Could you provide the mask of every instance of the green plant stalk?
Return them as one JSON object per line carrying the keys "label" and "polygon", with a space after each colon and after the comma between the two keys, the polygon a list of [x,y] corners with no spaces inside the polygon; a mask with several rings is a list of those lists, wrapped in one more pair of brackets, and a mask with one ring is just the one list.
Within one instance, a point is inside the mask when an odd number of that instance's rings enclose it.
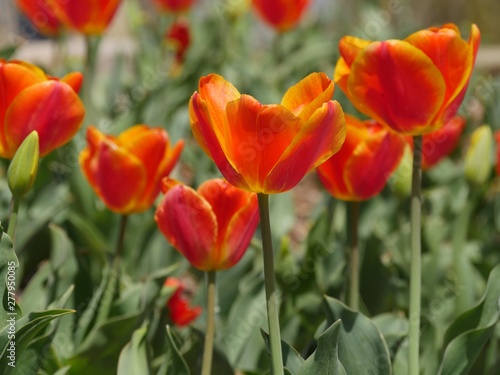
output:
{"label": "green plant stalk", "polygon": [[121,259],[123,254],[124,246],[124,242],[128,216],[126,215],[121,215],[120,220],[120,225],[117,242],[116,244],[115,255],[114,253],[115,260]]}
{"label": "green plant stalk", "polygon": [[272,368],[271,375],[284,375],[279,322],[279,303],[276,289],[274,265],[274,257],[272,245],[272,240],[270,224],[269,209],[269,195],[260,193],[258,195],[263,252],[265,287],[269,331]]}
{"label": "green plant stalk", "polygon": [[12,207],[9,221],[8,226],[7,233],[12,240],[13,242],[14,240],[14,236],[17,223],[17,219],[19,208],[20,200],[21,199],[14,196],[12,198]]}
{"label": "green plant stalk", "polygon": [[216,288],[216,271],[210,271],[206,273],[207,275],[207,317],[205,335],[204,349],[201,375],[210,375],[211,373],[213,354],[214,341],[215,325],[215,310]]}
{"label": "green plant stalk", "polygon": [[86,46],[86,52],[84,72],[83,91],[83,100],[86,108],[91,107],[92,103],[91,94],[95,76],[97,59],[97,55],[98,49],[100,42],[100,37],[96,36],[86,36],[85,40]]}
{"label": "green plant stalk", "polygon": [[350,276],[349,299],[349,307],[356,311],[359,310],[359,301],[360,297],[359,288],[359,254],[358,237],[359,215],[359,202],[350,202],[350,226],[351,232],[350,239],[351,243],[350,260]]}
{"label": "green plant stalk", "polygon": [[410,286],[409,327],[409,375],[419,375],[419,351],[420,329],[421,297],[421,187],[422,173],[421,169],[422,147],[422,136],[414,136],[414,143],[413,165],[412,176],[411,207],[411,263]]}

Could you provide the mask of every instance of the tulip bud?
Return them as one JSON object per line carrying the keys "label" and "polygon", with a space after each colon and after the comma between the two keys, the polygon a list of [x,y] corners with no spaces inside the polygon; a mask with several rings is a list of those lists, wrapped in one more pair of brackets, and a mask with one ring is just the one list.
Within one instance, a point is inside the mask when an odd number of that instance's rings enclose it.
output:
{"label": "tulip bud", "polygon": [[408,144],[405,148],[404,153],[399,165],[396,170],[391,177],[389,184],[391,188],[395,191],[397,195],[403,198],[407,197],[411,194],[412,177],[413,155],[412,147]]}
{"label": "tulip bud", "polygon": [[24,140],[16,152],[12,160],[7,173],[7,178],[9,187],[13,195],[18,198],[24,196],[31,188],[35,180],[38,168],[39,154],[39,137],[37,131],[32,131]]}
{"label": "tulip bud", "polygon": [[468,182],[475,185],[480,185],[484,184],[490,175],[492,165],[491,156],[493,145],[493,137],[491,129],[488,125],[482,125],[475,130],[472,134],[470,144],[465,157],[465,176]]}

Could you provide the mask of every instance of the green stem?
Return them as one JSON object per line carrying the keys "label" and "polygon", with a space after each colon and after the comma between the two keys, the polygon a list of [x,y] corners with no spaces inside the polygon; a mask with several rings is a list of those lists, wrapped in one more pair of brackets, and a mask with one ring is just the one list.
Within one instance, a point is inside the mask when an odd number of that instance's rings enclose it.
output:
{"label": "green stem", "polygon": [[124,241],[127,223],[128,216],[126,215],[121,215],[119,232],[116,247],[115,254],[114,256],[115,260],[121,259],[123,254],[124,245]]}
{"label": "green stem", "polygon": [[8,226],[7,233],[12,240],[13,242],[14,240],[14,236],[17,222],[17,218],[19,209],[20,199],[13,196],[12,199],[12,206],[11,213]]}
{"label": "green stem", "polygon": [[213,353],[214,340],[215,324],[215,310],[216,288],[216,271],[208,271],[207,274],[207,317],[204,348],[202,367],[201,375],[210,375],[211,373]]}
{"label": "green stem", "polygon": [[84,72],[83,91],[83,101],[87,109],[88,106],[93,111],[92,104],[92,89],[94,81],[96,68],[98,47],[100,43],[100,38],[95,36],[85,36],[86,48],[86,52]]}
{"label": "green stem", "polygon": [[272,241],[269,212],[269,196],[266,194],[259,193],[258,198],[260,217],[262,241],[266,299],[270,341],[271,358],[272,366],[272,375],[283,375],[283,365],[279,321],[279,303],[275,284],[274,257],[272,245]]}
{"label": "green stem", "polygon": [[351,241],[350,264],[350,277],[349,300],[349,306],[354,310],[359,310],[359,298],[360,300],[359,291],[359,255],[358,236],[359,214],[359,202],[351,202],[350,207],[350,217]]}
{"label": "green stem", "polygon": [[412,178],[411,205],[411,270],[410,281],[409,332],[409,375],[419,375],[419,350],[420,328],[421,298],[421,181],[422,177],[421,162],[422,136],[414,136],[414,143],[413,167]]}

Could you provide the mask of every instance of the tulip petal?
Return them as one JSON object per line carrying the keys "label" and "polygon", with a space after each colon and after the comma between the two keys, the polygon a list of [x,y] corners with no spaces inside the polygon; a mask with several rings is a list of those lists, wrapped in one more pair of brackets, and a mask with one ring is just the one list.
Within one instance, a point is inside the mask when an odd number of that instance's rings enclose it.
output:
{"label": "tulip petal", "polygon": [[276,0],[272,1],[266,0],[253,0],[253,5],[258,14],[270,25],[281,31],[285,31],[290,29],[298,22],[302,15],[310,0],[296,0],[292,1],[288,0]]}
{"label": "tulip petal", "polygon": [[334,90],[333,82],[323,73],[312,73],[295,85],[290,88],[285,94],[281,102],[281,105],[289,110],[295,115],[307,121],[312,114],[326,102],[328,102],[332,97]]}
{"label": "tulip petal", "polygon": [[237,165],[238,171],[242,174],[251,190],[255,192],[263,192],[265,179],[300,130],[305,124],[300,118],[295,116],[285,108],[279,105],[263,106],[251,96],[242,95],[240,99],[228,104],[227,109],[227,117],[230,128],[230,135],[226,138],[234,147],[228,150],[230,157]]}
{"label": "tulip petal", "polygon": [[85,176],[91,185],[95,190],[99,190],[97,183],[95,179],[95,174],[92,165],[92,159],[96,156],[100,143],[107,137],[96,128],[92,126],[87,127],[86,135],[87,143],[88,147],[81,152],[79,156],[79,163]]}
{"label": "tulip petal", "polygon": [[77,72],[73,72],[66,75],[59,80],[63,82],[64,82],[70,86],[71,87],[72,87],[75,92],[75,93],[79,93],[83,83],[83,76],[81,73]]}
{"label": "tulip petal", "polygon": [[117,145],[105,139],[100,146],[96,157],[90,165],[91,173],[93,173],[95,182],[98,188],[96,192],[103,200],[108,208],[118,213],[131,213],[136,204],[136,200],[141,196],[145,187],[146,179],[146,172],[143,165],[135,156],[128,153],[126,149],[118,147]]}
{"label": "tulip petal", "polygon": [[76,134],[82,123],[85,114],[82,102],[72,88],[63,82],[53,81],[48,81],[28,87],[16,96],[5,115],[5,131],[11,154],[6,156],[10,157],[28,134],[35,130],[40,134],[40,155],[44,156],[56,148],[65,144]]}
{"label": "tulip petal", "polygon": [[208,271],[213,269],[210,260],[216,241],[217,231],[217,223],[216,218],[209,203],[200,195],[192,189],[184,185],[177,185],[169,190],[156,210],[155,219],[160,230],[171,244],[195,267],[201,270]]}
{"label": "tulip petal", "polygon": [[322,163],[338,151],[341,147],[344,141],[346,133],[344,116],[343,111],[340,105],[337,101],[331,101],[326,103],[312,115],[309,121],[300,130],[286,149],[270,173],[265,181],[265,191],[268,193],[275,193],[288,190],[294,187],[304,176],[307,172]]}
{"label": "tulip petal", "polygon": [[243,189],[248,189],[247,183],[226,155],[225,144],[223,138],[218,138],[217,132],[212,125],[213,121],[210,116],[207,104],[197,92],[191,98],[189,105],[189,110],[191,126],[195,138],[204,150],[213,160],[224,177],[232,184]]}
{"label": "tulip petal", "polygon": [[351,67],[351,71],[348,81],[348,95],[360,111],[401,133],[418,134],[431,131],[430,126],[434,117],[442,106],[446,88],[444,80],[440,72],[429,57],[415,47],[404,41],[391,40],[384,42],[374,42],[361,52]]}
{"label": "tulip petal", "polygon": [[257,199],[256,195],[236,188],[225,181],[220,179],[206,181],[198,189],[199,194],[209,203],[217,219],[218,228],[217,241],[215,248],[217,253],[212,255],[214,270],[220,270],[230,268],[236,264],[244,254],[252,238],[258,224],[259,218]]}
{"label": "tulip petal", "polygon": [[367,47],[374,42],[367,40],[363,39],[352,36],[343,36],[339,42],[339,52],[341,57],[345,62],[348,67],[350,67],[361,51]]}

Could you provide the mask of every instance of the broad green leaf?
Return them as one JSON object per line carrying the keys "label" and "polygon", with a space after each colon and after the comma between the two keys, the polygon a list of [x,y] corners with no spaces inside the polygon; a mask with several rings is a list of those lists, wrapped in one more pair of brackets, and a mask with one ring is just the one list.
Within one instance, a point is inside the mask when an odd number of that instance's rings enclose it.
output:
{"label": "broad green leaf", "polygon": [[339,335],[338,355],[340,361],[348,374],[360,374],[365,373],[385,375],[390,375],[392,371],[389,351],[382,335],[374,322],[360,313],[352,310],[336,299],[329,297],[325,297],[325,304],[328,324],[341,320]]}
{"label": "broad green leaf", "polygon": [[[285,368],[293,375],[297,375],[300,369],[304,362],[304,360],[296,350],[288,344],[282,340],[281,343],[284,369]],[[270,355],[270,347],[269,334],[262,330],[261,329],[261,333],[265,341],[267,349]]]}
{"label": "broad green leaf", "polygon": [[147,329],[145,327],[135,331],[130,342],[122,349],[118,363],[118,375],[135,375],[139,374],[143,375],[147,375],[151,374],[150,367],[150,361],[148,347],[146,339]]}
{"label": "broad green leaf", "polygon": [[0,373],[3,375],[7,375],[12,373],[13,367],[9,366],[8,349],[12,342],[14,342],[16,355],[16,359],[19,359],[23,351],[53,319],[75,312],[72,310],[49,310],[47,311],[37,312],[31,313],[21,318],[15,322],[15,338],[12,337],[12,330],[10,324],[4,327],[0,332]]}
{"label": "broad green leaf", "polygon": [[400,314],[388,313],[384,313],[374,317],[372,320],[376,325],[381,332],[389,348],[395,348],[398,344],[408,333],[409,326],[408,321],[405,317]]}
{"label": "broad green leaf", "polygon": [[16,294],[16,285],[19,281],[17,278],[16,269],[19,264],[11,239],[3,230],[0,224],[0,289],[1,305],[0,314],[1,328],[7,322],[10,316],[15,316],[16,313],[20,313],[15,300]]}
{"label": "broad green leaf", "polygon": [[480,303],[457,318],[448,329],[445,336],[445,344],[446,348],[442,360],[439,375],[467,375],[482,349],[493,333],[500,316],[500,265],[497,265],[490,273],[485,293]]}
{"label": "broad green leaf", "polygon": [[345,370],[339,360],[338,354],[339,346],[339,340],[341,333],[341,321],[339,320],[334,323],[319,336],[317,344],[317,348],[313,354],[303,363],[298,374],[301,375],[347,375]]}

